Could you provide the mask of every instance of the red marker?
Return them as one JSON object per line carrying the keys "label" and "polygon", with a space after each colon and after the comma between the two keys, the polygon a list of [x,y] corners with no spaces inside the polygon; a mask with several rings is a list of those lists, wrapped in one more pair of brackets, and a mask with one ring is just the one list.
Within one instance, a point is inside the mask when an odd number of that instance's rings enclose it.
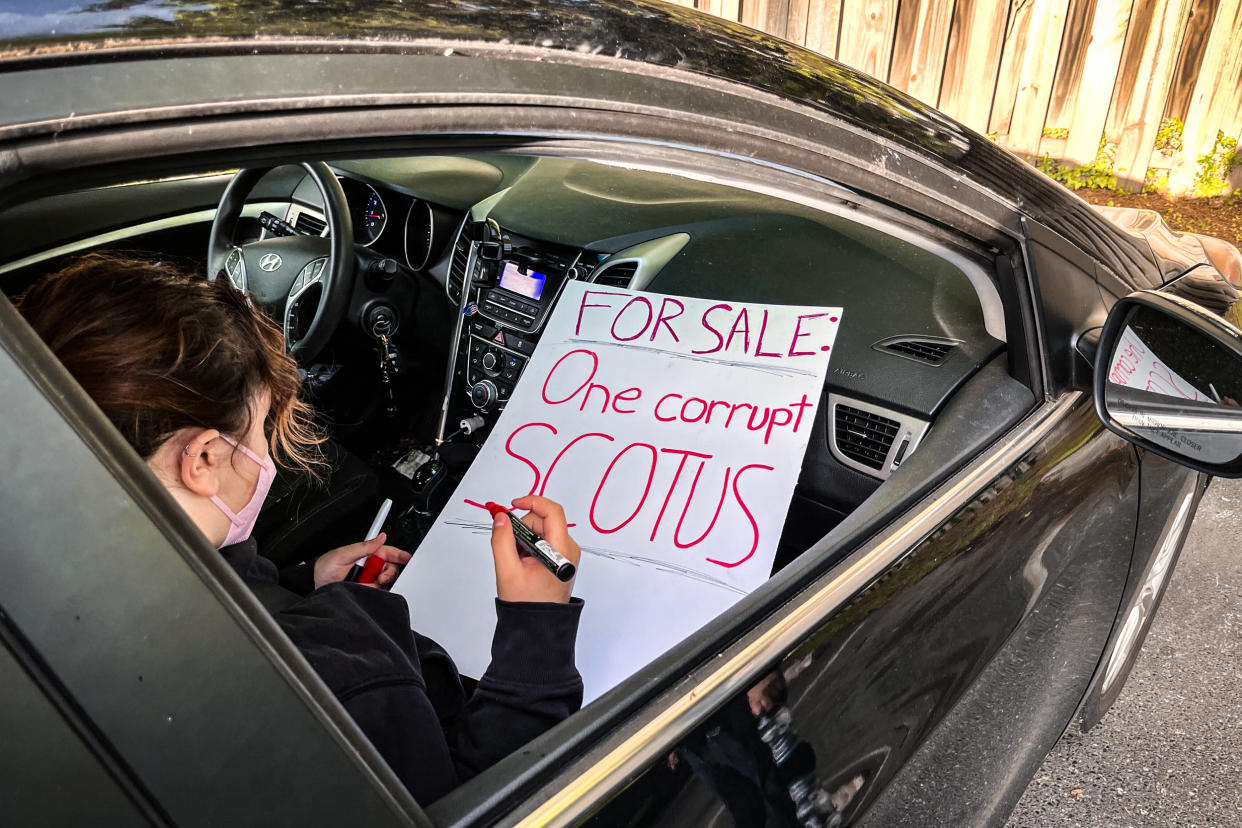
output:
{"label": "red marker", "polygon": [[[384,567],[385,559],[379,555],[373,554],[356,562],[347,575],[346,581],[354,582],[365,585],[373,583]],[[386,499],[381,506],[364,541],[377,537],[392,505],[392,499]]]}
{"label": "red marker", "polygon": [[504,514],[509,518],[517,545],[520,551],[534,557],[561,581],[566,582],[573,578],[576,571],[575,565],[562,555],[523,522],[502,505],[489,501],[484,505],[493,517],[499,514]]}
{"label": "red marker", "polygon": [[368,556],[357,579],[357,583],[366,585],[374,582],[381,572],[386,562],[384,558],[374,554]]}

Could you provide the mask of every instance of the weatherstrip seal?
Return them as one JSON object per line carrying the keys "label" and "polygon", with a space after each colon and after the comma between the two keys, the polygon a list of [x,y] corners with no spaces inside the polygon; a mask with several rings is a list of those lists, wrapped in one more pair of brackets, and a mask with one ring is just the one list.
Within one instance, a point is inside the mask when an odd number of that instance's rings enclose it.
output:
{"label": "weatherstrip seal", "polygon": [[[5,263],[0,264],[0,275],[61,256],[69,255],[111,243],[151,233],[201,222],[210,222],[214,220],[217,210],[213,208],[166,217],[85,238]],[[243,216],[256,217],[263,211],[271,212],[288,209],[288,203],[274,202],[246,205],[243,211]]]}
{"label": "weatherstrip seal", "polygon": [[1083,398],[1083,391],[1072,391],[1034,412],[1019,432],[1009,437],[1002,445],[963,470],[920,507],[914,515],[859,550],[817,586],[813,586],[765,630],[749,640],[745,639],[714,658],[692,686],[680,686],[648,705],[657,711],[601,748],[568,767],[552,781],[569,780],[567,784],[514,824],[527,828],[570,825],[599,804],[602,797],[621,789],[651,762],[670,749],[681,736],[706,719],[721,704],[749,687],[749,666],[775,662],[812,632],[820,623],[930,535],[938,527],[974,497],[981,488],[1019,460],[1049,434]]}

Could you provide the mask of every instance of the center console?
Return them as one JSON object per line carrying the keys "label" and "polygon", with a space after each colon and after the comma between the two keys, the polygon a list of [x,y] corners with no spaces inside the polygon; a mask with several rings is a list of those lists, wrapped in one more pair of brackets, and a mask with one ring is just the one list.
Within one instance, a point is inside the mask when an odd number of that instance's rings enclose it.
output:
{"label": "center console", "polygon": [[535,347],[554,304],[568,280],[587,275],[581,250],[549,244],[505,231],[493,220],[471,221],[468,217],[459,231],[446,280],[446,290],[461,312],[447,384],[439,437],[460,418],[503,410]]}

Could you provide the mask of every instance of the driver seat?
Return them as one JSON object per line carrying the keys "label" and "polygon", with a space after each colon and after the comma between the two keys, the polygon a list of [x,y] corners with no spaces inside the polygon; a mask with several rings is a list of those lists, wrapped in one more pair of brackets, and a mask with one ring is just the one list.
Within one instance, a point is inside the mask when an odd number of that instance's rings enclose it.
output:
{"label": "driver seat", "polygon": [[[335,547],[364,540],[361,536],[367,527],[349,519],[356,512],[374,511],[379,499],[379,477],[367,464],[336,442],[329,440],[321,446],[329,468],[326,481],[313,481],[304,475],[278,467],[278,471],[253,531],[261,555],[273,561],[284,574],[293,569],[310,569],[299,565],[311,562],[321,554]],[[281,579],[305,588],[310,583],[300,578],[287,579],[283,573]]]}

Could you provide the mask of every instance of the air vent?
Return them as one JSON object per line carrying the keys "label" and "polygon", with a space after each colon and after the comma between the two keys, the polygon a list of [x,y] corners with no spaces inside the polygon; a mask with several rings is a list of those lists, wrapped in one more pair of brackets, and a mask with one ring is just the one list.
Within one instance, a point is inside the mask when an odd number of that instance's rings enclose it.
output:
{"label": "air vent", "polygon": [[913,360],[932,365],[940,365],[959,343],[953,340],[937,339],[922,337],[900,337],[886,340],[876,343],[875,347],[880,350],[888,351]]}
{"label": "air vent", "polygon": [[294,224],[295,228],[300,231],[319,236],[322,235],[327,226],[325,221],[305,211],[299,211],[296,217]]}
{"label": "air vent", "polygon": [[886,459],[900,428],[900,422],[838,402],[834,411],[836,448],[845,456],[871,469],[880,470],[884,468]]}
{"label": "air vent", "polygon": [[461,292],[468,263],[469,257],[470,244],[464,232],[459,232],[456,240],[447,278],[447,291],[450,298],[456,305],[461,303]]}
{"label": "air vent", "polygon": [[593,283],[620,288],[628,288],[632,281],[638,269],[638,262],[629,261],[605,266],[594,273],[592,279]]}

